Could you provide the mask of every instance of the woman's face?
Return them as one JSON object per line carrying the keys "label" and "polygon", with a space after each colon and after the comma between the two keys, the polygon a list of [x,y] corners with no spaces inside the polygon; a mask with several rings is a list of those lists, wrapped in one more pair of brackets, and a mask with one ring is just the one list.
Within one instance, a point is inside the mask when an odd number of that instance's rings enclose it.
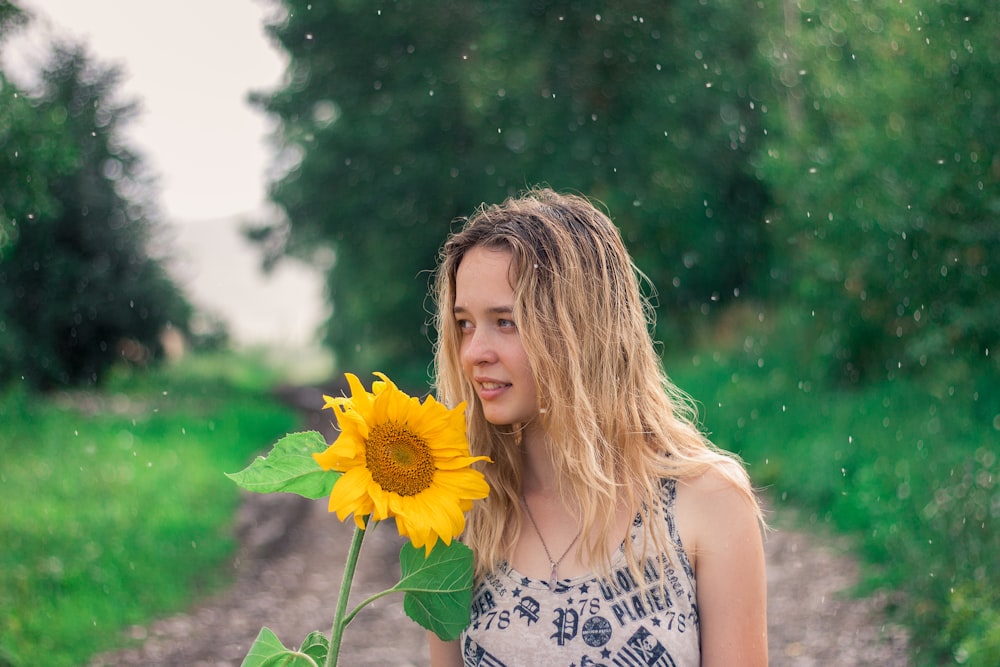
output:
{"label": "woman's face", "polygon": [[511,255],[509,251],[476,246],[466,253],[456,272],[454,315],[461,334],[460,359],[463,372],[472,383],[482,404],[485,419],[496,425],[524,424],[538,416],[538,400],[537,387],[516,323],[513,319],[514,295],[510,279]]}

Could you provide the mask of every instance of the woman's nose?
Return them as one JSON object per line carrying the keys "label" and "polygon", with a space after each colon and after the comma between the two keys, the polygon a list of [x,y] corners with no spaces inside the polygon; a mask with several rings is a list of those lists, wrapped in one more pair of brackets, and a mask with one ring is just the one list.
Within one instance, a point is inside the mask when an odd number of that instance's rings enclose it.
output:
{"label": "woman's nose", "polygon": [[462,354],[467,364],[474,365],[480,365],[486,363],[492,363],[496,361],[496,352],[488,332],[478,329],[466,336],[462,350]]}

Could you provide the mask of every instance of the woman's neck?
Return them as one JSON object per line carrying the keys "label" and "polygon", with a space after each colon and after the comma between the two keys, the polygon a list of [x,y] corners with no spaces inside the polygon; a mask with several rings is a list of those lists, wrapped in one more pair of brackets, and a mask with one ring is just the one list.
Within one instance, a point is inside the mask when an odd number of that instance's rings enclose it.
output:
{"label": "woman's neck", "polygon": [[555,468],[552,461],[551,448],[555,444],[540,430],[525,432],[521,445],[523,463],[522,492],[528,495],[534,495],[555,496],[558,488]]}

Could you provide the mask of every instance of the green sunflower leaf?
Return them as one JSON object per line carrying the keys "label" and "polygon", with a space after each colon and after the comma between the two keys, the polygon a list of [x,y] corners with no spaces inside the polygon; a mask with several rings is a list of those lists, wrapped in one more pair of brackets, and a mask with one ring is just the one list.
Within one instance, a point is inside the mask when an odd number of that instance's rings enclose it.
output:
{"label": "green sunflower leaf", "polygon": [[225,474],[243,489],[259,493],[287,492],[313,499],[329,496],[334,485],[341,473],[322,469],[311,454],[326,451],[328,446],[321,434],[315,431],[308,431],[289,434],[279,440],[266,457],[258,457],[242,472]]}
{"label": "green sunflower leaf", "polygon": [[457,639],[469,622],[473,583],[473,555],[471,549],[458,541],[453,541],[449,546],[439,542],[426,557],[424,548],[415,548],[408,542],[401,548],[400,559],[402,573],[401,580],[392,590],[404,592],[404,611],[413,620],[445,641]]}
{"label": "green sunflower leaf", "polygon": [[308,655],[318,664],[322,664],[325,662],[330,645],[329,638],[321,632],[317,631],[312,631],[305,639],[299,649],[300,652]]}
{"label": "green sunflower leaf", "polygon": [[264,627],[260,631],[248,653],[241,664],[241,667],[318,667],[318,663],[309,655],[287,649],[270,629]]}
{"label": "green sunflower leaf", "polygon": [[240,667],[259,667],[271,656],[286,650],[284,646],[273,632],[268,627],[263,627],[259,633],[242,663]]}

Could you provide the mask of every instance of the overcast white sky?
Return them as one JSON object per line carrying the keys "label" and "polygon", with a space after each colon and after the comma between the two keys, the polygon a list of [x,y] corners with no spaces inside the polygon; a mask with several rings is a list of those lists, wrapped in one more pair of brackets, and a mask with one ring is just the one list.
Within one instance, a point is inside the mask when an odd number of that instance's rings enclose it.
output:
{"label": "overcast white sky", "polygon": [[11,38],[2,51],[4,70],[19,85],[31,87],[30,75],[46,62],[49,44],[53,38],[83,40],[98,61],[123,67],[122,97],[140,102],[140,115],[127,127],[127,138],[158,179],[158,206],[178,249],[180,278],[196,303],[227,318],[239,343],[302,343],[309,340],[322,317],[318,276],[295,262],[283,262],[271,277],[259,276],[257,255],[238,233],[241,220],[259,217],[265,209],[267,169],[272,153],[267,140],[271,130],[269,119],[246,102],[249,92],[272,90],[280,84],[286,58],[270,44],[263,28],[273,8],[263,0],[17,0],[17,4],[34,15],[30,29]]}
{"label": "overcast white sky", "polygon": [[273,89],[279,84],[285,65],[284,57],[270,45],[262,27],[271,10],[260,0],[19,0],[18,4],[35,14],[31,30],[14,38],[3,54],[14,75],[36,70],[44,62],[51,37],[82,39],[101,62],[120,65],[125,71],[123,96],[140,100],[142,113],[128,131],[134,146],[142,152],[160,178],[161,204],[165,218],[177,221],[215,218],[253,211],[263,204],[265,170],[269,155],[265,139],[268,132],[268,119],[245,103],[248,91]]}

